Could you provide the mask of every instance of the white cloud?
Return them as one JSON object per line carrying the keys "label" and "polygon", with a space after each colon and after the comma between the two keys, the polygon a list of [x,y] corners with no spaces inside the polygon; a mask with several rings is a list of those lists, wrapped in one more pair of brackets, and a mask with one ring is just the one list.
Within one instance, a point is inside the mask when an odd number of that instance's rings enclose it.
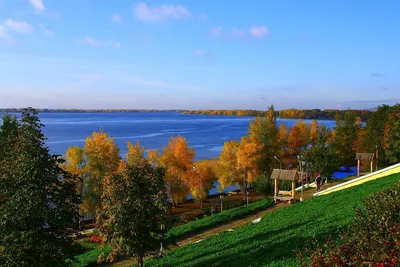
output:
{"label": "white cloud", "polygon": [[116,13],[112,15],[112,20],[117,23],[122,23],[122,17],[118,14]]}
{"label": "white cloud", "polygon": [[11,30],[20,33],[29,33],[33,31],[33,27],[29,24],[25,22],[21,21],[15,21],[11,19],[9,19],[4,22],[4,25]]}
{"label": "white cloud", "polygon": [[88,37],[83,38],[77,41],[93,46],[100,47],[100,46],[109,47],[121,48],[121,46],[120,42],[112,41],[106,41],[108,42],[101,41],[92,37],[86,36]]}
{"label": "white cloud", "polygon": [[233,28],[232,30],[228,31],[223,31],[222,27],[216,27],[211,29],[211,35],[212,37],[221,38],[221,37],[228,38],[238,38],[242,39],[247,38],[263,38],[268,36],[269,34],[269,29],[265,26],[259,26],[255,25],[251,27],[246,31],[238,28]]}
{"label": "white cloud", "polygon": [[38,13],[43,12],[45,8],[42,0],[29,0],[31,4],[36,11]]}
{"label": "white cloud", "polygon": [[191,17],[191,13],[184,7],[180,5],[167,5],[153,6],[149,6],[144,2],[140,2],[142,3],[137,4],[134,11],[136,19],[142,21],[149,22],[164,21],[170,19],[180,19],[187,18]]}
{"label": "white cloud", "polygon": [[13,42],[13,39],[12,38],[8,33],[6,29],[3,25],[0,24],[0,39],[3,39],[7,41],[8,42]]}
{"label": "white cloud", "polygon": [[45,30],[44,32],[44,36],[52,36],[53,34],[53,32],[49,30]]}
{"label": "white cloud", "polygon": [[269,34],[269,30],[266,26],[260,25],[261,26],[255,25],[249,29],[249,34],[255,38],[260,38],[267,37]]}

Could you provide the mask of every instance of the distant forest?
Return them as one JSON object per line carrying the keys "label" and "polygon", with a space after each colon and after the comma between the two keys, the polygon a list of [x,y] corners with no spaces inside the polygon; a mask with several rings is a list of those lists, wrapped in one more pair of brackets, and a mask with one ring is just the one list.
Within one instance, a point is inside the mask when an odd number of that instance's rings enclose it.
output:
{"label": "distant forest", "polygon": [[[275,111],[276,116],[280,118],[289,119],[316,119],[335,120],[336,114],[340,114],[342,118],[347,110],[339,110],[329,109],[325,110],[315,109],[306,109],[302,110],[298,109],[287,109],[283,110]],[[188,110],[181,113],[186,114],[196,114],[209,115],[232,116],[261,116],[265,114],[265,111],[251,110]],[[366,110],[350,110],[355,116],[359,117],[364,121],[368,120],[373,112]]]}
{"label": "distant forest", "polygon": [[[146,109],[35,109],[39,112],[59,112],[80,113],[87,112],[85,113],[115,112],[178,112],[184,114],[211,115],[226,116],[248,116],[255,117],[264,115],[266,111],[254,110],[168,110]],[[325,110],[315,109],[287,109],[283,110],[275,111],[276,117],[287,119],[317,119],[334,120],[337,113],[339,113],[342,117],[347,110],[341,110],[329,109]],[[359,117],[364,121],[368,120],[373,112],[368,110],[351,110],[355,116]],[[5,112],[14,113],[22,112],[22,109],[16,108],[10,108],[6,109],[0,109],[0,112]]]}

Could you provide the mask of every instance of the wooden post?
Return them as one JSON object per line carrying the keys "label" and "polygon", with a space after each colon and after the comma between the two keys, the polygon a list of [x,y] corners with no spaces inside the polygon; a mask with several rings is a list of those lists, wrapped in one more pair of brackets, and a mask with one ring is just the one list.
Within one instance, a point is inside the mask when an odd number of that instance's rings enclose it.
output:
{"label": "wooden post", "polygon": [[373,161],[372,159],[370,164],[371,170],[371,174],[373,171]]}
{"label": "wooden post", "polygon": [[358,160],[357,173],[358,176],[360,176],[360,160]]}
{"label": "wooden post", "polygon": [[295,199],[295,191],[296,183],[294,179],[292,182],[292,198]]}
{"label": "wooden post", "polygon": [[275,179],[275,184],[274,197],[276,198],[278,195],[279,188],[278,183],[278,179]]}

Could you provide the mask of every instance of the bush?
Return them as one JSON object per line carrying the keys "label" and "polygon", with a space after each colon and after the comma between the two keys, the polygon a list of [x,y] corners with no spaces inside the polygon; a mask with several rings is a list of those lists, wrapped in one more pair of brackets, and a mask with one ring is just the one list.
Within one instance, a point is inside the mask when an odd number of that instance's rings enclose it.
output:
{"label": "bush", "polygon": [[371,266],[398,266],[400,263],[400,183],[393,188],[379,192],[374,195],[367,198],[364,203],[365,208],[357,210],[355,220],[349,229],[341,234],[341,242],[333,242],[330,237],[325,245],[313,250],[310,249],[306,252],[309,256],[298,255],[301,262],[302,266],[359,266],[367,264]]}
{"label": "bush", "polygon": [[95,243],[102,243],[103,240],[104,239],[98,236],[93,236],[89,238],[88,237],[88,242]]}

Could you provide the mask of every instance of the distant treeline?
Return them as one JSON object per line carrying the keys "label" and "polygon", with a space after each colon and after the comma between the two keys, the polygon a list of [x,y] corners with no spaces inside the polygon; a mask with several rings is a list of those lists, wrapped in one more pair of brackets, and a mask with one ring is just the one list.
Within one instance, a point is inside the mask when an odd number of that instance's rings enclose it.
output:
{"label": "distant treeline", "polygon": [[[71,113],[98,113],[127,112],[125,113],[134,112],[178,112],[184,114],[211,115],[226,116],[251,116],[249,117],[263,116],[266,111],[254,110],[170,110],[148,109],[36,109],[39,113],[48,112]],[[334,120],[337,113],[339,113],[342,117],[347,110],[339,110],[329,109],[325,110],[315,109],[284,109],[286,110],[275,111],[275,116],[286,119],[317,119]],[[351,110],[355,116],[360,117],[364,122],[370,118],[372,111],[364,110]],[[23,111],[19,108],[9,108],[1,109],[0,107],[0,112],[18,113]]]}
{"label": "distant treeline", "polygon": [[[331,109],[327,110],[313,109],[302,110],[296,109],[284,109],[286,110],[275,111],[276,116],[281,118],[288,119],[319,119],[334,120],[337,113],[343,116],[347,110],[335,110]],[[187,110],[182,112],[184,114],[196,114],[209,115],[232,116],[261,116],[265,114],[265,111],[253,110]],[[355,116],[361,117],[362,120],[365,121],[369,119],[373,111],[363,110],[351,110]]]}
{"label": "distant treeline", "polygon": [[[182,112],[182,110],[169,110],[147,109],[42,109],[36,108],[38,109],[34,109],[40,113],[47,112],[69,113],[115,113],[119,112],[122,113],[127,112],[125,113],[134,112]],[[17,113],[21,112],[24,110],[21,108],[0,108],[0,112]]]}

